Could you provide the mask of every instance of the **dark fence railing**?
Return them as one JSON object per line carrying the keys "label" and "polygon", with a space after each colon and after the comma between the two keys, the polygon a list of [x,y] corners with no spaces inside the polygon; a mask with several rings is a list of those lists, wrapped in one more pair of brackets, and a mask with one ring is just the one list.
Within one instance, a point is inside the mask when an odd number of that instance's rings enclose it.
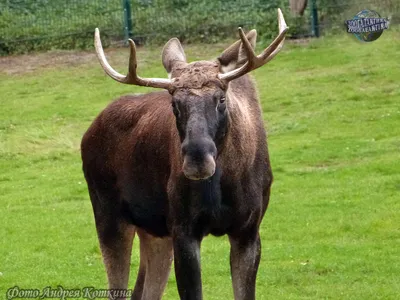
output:
{"label": "dark fence railing", "polygon": [[247,29],[256,28],[263,38],[269,39],[277,34],[277,17],[276,8],[281,7],[290,28],[289,37],[296,38],[319,35],[331,30],[343,30],[344,21],[363,9],[374,9],[383,16],[392,18],[391,23],[398,23],[400,0],[309,0],[302,16],[296,16],[290,11],[289,0],[227,0],[223,1],[207,0],[194,1],[190,0],[0,0],[0,55],[52,49],[56,48],[69,49],[81,49],[92,47],[94,28],[99,27],[105,46],[117,42],[121,42],[130,36],[140,43],[150,42],[155,43],[164,42],[174,35],[184,42],[201,42],[212,43],[224,38],[237,35],[236,27],[241,26]]}

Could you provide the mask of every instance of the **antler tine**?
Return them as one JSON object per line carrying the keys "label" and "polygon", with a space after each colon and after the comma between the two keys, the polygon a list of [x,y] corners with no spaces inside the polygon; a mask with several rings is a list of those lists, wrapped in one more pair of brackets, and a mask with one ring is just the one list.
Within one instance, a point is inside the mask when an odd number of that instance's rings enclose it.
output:
{"label": "antler tine", "polygon": [[94,41],[96,53],[99,61],[102,67],[107,74],[116,81],[126,83],[123,81],[127,78],[121,74],[117,72],[109,65],[105,56],[100,37],[99,29],[97,27],[95,30],[95,36]]}
{"label": "antler tine", "polygon": [[138,76],[136,71],[137,67],[136,48],[135,44],[133,40],[129,39],[130,48],[129,67],[129,73],[125,76],[119,73],[112,68],[109,64],[105,56],[104,52],[100,38],[100,33],[97,27],[95,30],[95,43],[96,53],[100,63],[105,72],[113,79],[121,83],[128,84],[158,88],[171,89],[173,84],[173,81],[169,79],[153,78],[142,78]]}
{"label": "antler tine", "polygon": [[260,56],[265,62],[266,63],[272,59],[279,52],[283,46],[283,45],[285,38],[286,32],[287,32],[289,28],[286,23],[284,19],[283,15],[280,9],[278,9],[278,15],[279,33],[278,37],[272,42],[270,46],[265,49]]}
{"label": "antler tine", "polygon": [[218,75],[221,80],[229,81],[237,78],[251,71],[260,67],[268,62],[282,49],[286,33],[289,29],[287,26],[282,13],[280,9],[278,9],[279,35],[275,39],[260,55],[256,56],[249,42],[245,36],[243,30],[239,28],[240,37],[248,58],[248,61],[244,65],[239,68],[226,73],[221,73]]}
{"label": "antler tine", "polygon": [[127,75],[127,77],[130,77],[135,84],[138,78],[136,71],[137,69],[136,47],[136,46],[133,40],[129,39],[128,38],[128,42],[130,47],[129,65],[128,69],[129,71]]}
{"label": "antler tine", "polygon": [[248,69],[248,71],[251,71],[251,69],[254,64],[256,57],[256,55],[250,43],[241,27],[238,28],[238,29],[241,41],[244,48],[245,49],[248,61],[246,64],[246,69]]}

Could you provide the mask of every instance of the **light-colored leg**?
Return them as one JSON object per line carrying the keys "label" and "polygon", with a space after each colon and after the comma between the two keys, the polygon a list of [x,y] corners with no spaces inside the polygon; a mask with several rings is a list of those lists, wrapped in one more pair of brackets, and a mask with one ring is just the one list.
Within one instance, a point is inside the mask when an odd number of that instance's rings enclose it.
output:
{"label": "light-colored leg", "polygon": [[[100,225],[98,231],[100,246],[108,278],[109,289],[120,290],[127,290],[128,285],[130,266],[130,261],[133,239],[135,231],[135,227],[126,223],[121,222],[118,224],[107,224],[107,229]],[[110,295],[110,299],[126,299],[124,298],[112,298]]]}
{"label": "light-colored leg", "polygon": [[254,239],[237,239],[230,237],[231,250],[230,257],[232,281],[234,292],[234,300],[255,300],[255,291],[256,277],[260,260],[261,250],[261,245],[259,235]]}
{"label": "light-colored leg", "polygon": [[[105,265],[108,281],[109,289],[116,290],[127,290],[128,286],[131,254],[133,240],[136,228],[131,224],[127,223],[119,214],[119,207],[110,199],[115,199],[116,197],[112,190],[105,190],[101,193],[95,189],[88,179],[88,185],[90,197],[92,202],[97,232],[103,259]],[[125,297],[114,297],[110,294],[109,299],[125,299]]]}
{"label": "light-colored leg", "polygon": [[140,241],[140,265],[137,280],[132,298],[134,300],[156,300],[161,299],[168,279],[173,258],[172,240],[168,237],[162,238],[158,238],[151,235],[142,230],[138,229],[137,231]]}

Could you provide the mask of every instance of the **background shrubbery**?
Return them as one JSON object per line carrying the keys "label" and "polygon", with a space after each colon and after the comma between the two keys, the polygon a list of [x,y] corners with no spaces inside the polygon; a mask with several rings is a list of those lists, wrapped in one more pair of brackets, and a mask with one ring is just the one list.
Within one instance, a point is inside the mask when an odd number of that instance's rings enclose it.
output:
{"label": "background shrubbery", "polygon": [[[276,8],[281,6],[290,27],[289,37],[302,37],[310,35],[310,8],[306,9],[304,16],[293,16],[289,10],[289,2],[282,0],[231,0],[219,1],[203,0],[199,1],[181,0],[132,0],[133,37],[140,42],[163,43],[171,37],[176,36],[186,43],[197,42],[212,43],[228,37],[237,36],[236,27],[241,26],[247,29],[256,28],[263,39],[272,39],[277,34],[277,23]],[[96,26],[100,28],[105,47],[114,41],[121,41],[124,37],[123,5],[121,0],[71,0],[67,1],[55,0],[0,0],[0,55],[58,48],[67,49],[84,49],[92,46],[93,31]],[[343,21],[359,10],[367,8],[375,9],[385,16],[392,15],[395,21],[400,5],[400,0],[318,0],[317,4],[321,31],[332,29],[343,29]]]}
{"label": "background shrubbery", "polygon": [[72,49],[78,49],[87,48],[92,42],[94,29],[97,25],[107,29],[102,33],[106,41],[113,39],[122,39],[122,33],[123,21],[122,16],[121,1],[117,0],[88,0],[84,1],[76,0],[71,1],[53,0],[16,0],[10,1],[0,0],[0,54],[27,52],[41,50],[48,50],[53,48]]}

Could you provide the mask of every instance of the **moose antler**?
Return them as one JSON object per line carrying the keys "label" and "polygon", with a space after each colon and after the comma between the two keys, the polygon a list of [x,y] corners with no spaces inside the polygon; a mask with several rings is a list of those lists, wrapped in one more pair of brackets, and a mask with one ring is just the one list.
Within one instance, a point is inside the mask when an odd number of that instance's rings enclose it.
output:
{"label": "moose antler", "polygon": [[125,76],[119,73],[112,68],[107,61],[105,56],[100,38],[99,28],[96,28],[94,41],[95,45],[96,53],[100,63],[105,72],[113,79],[121,83],[128,84],[158,88],[163,88],[169,90],[172,86],[173,80],[169,79],[155,78],[142,78],[138,76],[136,71],[137,67],[136,51],[136,47],[134,41],[130,39],[128,40],[130,45],[129,70],[127,75]]}
{"label": "moose antler", "polygon": [[246,37],[242,29],[239,26],[239,33],[242,43],[247,55],[247,61],[244,65],[239,68],[233,70],[226,73],[221,73],[217,76],[222,80],[230,81],[239,77],[249,72],[262,66],[272,60],[275,55],[279,53],[283,45],[286,33],[289,29],[287,26],[282,13],[280,9],[278,8],[279,35],[275,39],[260,55],[256,56],[256,55],[250,43]]}

